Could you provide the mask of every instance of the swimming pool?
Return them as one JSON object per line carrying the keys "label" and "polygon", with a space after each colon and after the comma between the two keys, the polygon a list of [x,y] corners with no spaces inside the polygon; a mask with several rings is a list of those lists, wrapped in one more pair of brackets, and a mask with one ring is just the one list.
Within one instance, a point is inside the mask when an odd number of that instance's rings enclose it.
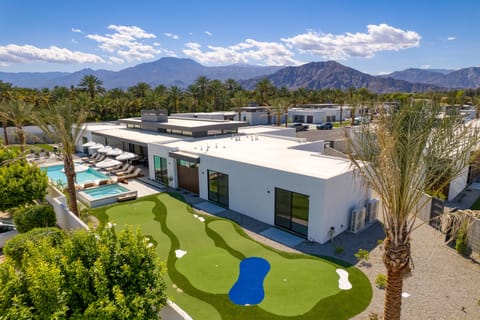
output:
{"label": "swimming pool", "polygon": [[93,199],[97,199],[112,195],[118,195],[125,192],[129,192],[130,190],[118,184],[111,184],[109,185],[105,185],[94,188],[88,189],[83,190],[84,193],[88,195]]}
{"label": "swimming pool", "polygon": [[108,184],[93,188],[85,189],[78,192],[78,199],[83,203],[92,208],[105,205],[114,203],[122,200],[133,199],[137,197],[137,191],[133,191],[125,187],[118,184]]}
{"label": "swimming pool", "polygon": [[[102,173],[91,168],[88,168],[88,170],[81,172],[76,172],[76,184],[83,184],[88,182],[92,182],[97,180],[101,180],[108,179],[108,176]],[[53,166],[49,166],[41,168],[46,171],[49,178],[55,183],[59,182],[66,185],[67,183],[66,177],[63,171],[64,165],[55,165]]]}

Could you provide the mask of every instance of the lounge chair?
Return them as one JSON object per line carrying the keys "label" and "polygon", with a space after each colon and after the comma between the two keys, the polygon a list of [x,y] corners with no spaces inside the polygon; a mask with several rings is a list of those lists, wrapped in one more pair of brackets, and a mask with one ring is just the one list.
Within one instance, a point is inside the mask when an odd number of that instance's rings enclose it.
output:
{"label": "lounge chair", "polygon": [[[122,164],[120,164],[112,167],[106,168],[105,167],[104,171],[109,172],[111,172],[115,170],[120,169],[122,168]],[[126,170],[126,167],[125,168]]]}
{"label": "lounge chair", "polygon": [[120,172],[126,171],[130,166],[130,164],[128,163],[126,163],[119,169],[110,170],[109,173],[114,174]]}
{"label": "lounge chair", "polygon": [[94,159],[94,158],[99,156],[99,153],[95,153],[91,155],[86,157],[81,157],[81,161],[88,161]]}
{"label": "lounge chair", "polygon": [[88,161],[89,164],[93,164],[103,161],[106,157],[106,155],[101,155],[96,159]]}
{"label": "lounge chair", "polygon": [[83,187],[84,187],[84,189],[95,187],[97,187],[97,184],[94,182],[88,182],[86,183],[85,183]]}
{"label": "lounge chair", "polygon": [[135,170],[135,167],[133,166],[129,166],[127,170],[114,173],[116,174],[114,175],[121,176],[127,175],[131,173]]}
{"label": "lounge chair", "polygon": [[110,180],[108,179],[104,179],[99,181],[98,182],[98,186],[105,185],[110,183]]}
{"label": "lounge chair", "polygon": [[133,173],[122,176],[120,176],[117,178],[117,182],[128,183],[127,180],[132,178],[136,178],[143,175],[141,169],[137,167]]}

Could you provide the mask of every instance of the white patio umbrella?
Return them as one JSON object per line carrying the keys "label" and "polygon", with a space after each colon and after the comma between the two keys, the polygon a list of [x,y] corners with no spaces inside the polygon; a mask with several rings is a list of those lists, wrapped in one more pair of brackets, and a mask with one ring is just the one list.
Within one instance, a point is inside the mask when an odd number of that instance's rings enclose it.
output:
{"label": "white patio umbrella", "polygon": [[115,166],[121,164],[121,162],[117,160],[113,159],[106,159],[100,162],[95,164],[96,167],[101,168],[107,168]]}
{"label": "white patio umbrella", "polygon": [[97,144],[95,143],[97,142],[91,141],[88,142],[83,144],[82,143],[82,147],[91,147]]}
{"label": "white patio umbrella", "polygon": [[123,153],[124,152],[120,149],[118,148],[114,148],[110,150],[106,153],[109,156],[117,156]]}
{"label": "white patio umbrella", "polygon": [[[80,164],[75,164],[74,169],[74,170],[76,173],[81,172],[87,171],[89,168],[90,167]],[[65,169],[63,168],[62,167],[61,172],[65,172]]]}
{"label": "white patio umbrella", "polygon": [[127,160],[132,159],[137,157],[137,155],[133,153],[127,152],[125,152],[121,154],[114,159],[119,160]]}
{"label": "white patio umbrella", "polygon": [[98,143],[94,145],[90,147],[89,146],[89,151],[95,151],[104,147],[104,145],[99,143]]}
{"label": "white patio umbrella", "polygon": [[112,147],[108,146],[104,146],[104,147],[97,150],[99,153],[106,153],[112,149]]}

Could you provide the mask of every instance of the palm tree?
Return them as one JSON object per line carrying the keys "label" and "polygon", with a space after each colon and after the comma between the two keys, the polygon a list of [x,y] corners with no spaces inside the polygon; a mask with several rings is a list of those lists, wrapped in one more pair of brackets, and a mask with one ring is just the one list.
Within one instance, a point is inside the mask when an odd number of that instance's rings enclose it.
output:
{"label": "palm tree", "polygon": [[441,189],[464,169],[469,162],[478,141],[478,133],[472,127],[462,124],[457,116],[439,117],[440,108],[436,106],[402,105],[400,108],[381,113],[373,125],[360,127],[357,132],[351,131],[349,140],[351,148],[351,160],[366,183],[381,199],[383,211],[383,220],[385,233],[383,261],[387,271],[387,281],[383,320],[400,320],[402,296],[403,277],[410,272],[411,256],[410,245],[411,237],[416,225],[417,210],[425,205],[422,197],[425,191],[434,192]]}
{"label": "palm tree", "polygon": [[75,176],[74,163],[75,145],[82,136],[85,129],[83,123],[87,120],[88,114],[83,105],[79,105],[75,106],[72,102],[65,102],[61,101],[45,108],[34,114],[35,121],[43,132],[54,141],[58,141],[60,145],[59,151],[63,157],[64,169],[67,180],[67,186],[69,197],[69,207],[72,212],[78,216],[78,211],[75,186]]}
{"label": "palm tree", "polygon": [[274,87],[270,80],[266,78],[265,78],[261,80],[255,85],[255,92],[257,93],[258,97],[258,101],[259,105],[267,105],[268,103],[267,99],[273,92],[275,88]]}
{"label": "palm tree", "polygon": [[179,108],[179,102],[182,95],[182,89],[177,86],[171,86],[168,90],[167,95],[168,93],[167,101],[168,99],[168,110],[170,115],[172,108],[174,112],[178,113],[179,111],[178,106]]}
{"label": "palm tree", "polygon": [[105,89],[102,87],[103,83],[100,79],[93,75],[85,75],[80,81],[79,85],[78,86],[89,94],[90,98],[93,99],[95,98],[96,94],[100,93],[100,94],[105,92]]}
{"label": "palm tree", "polygon": [[[286,111],[288,112],[288,103],[286,99],[284,98],[277,98],[273,100],[271,104],[275,111],[276,115],[276,125],[279,126],[281,125],[281,118],[282,114]],[[286,114],[285,126],[289,125],[288,124],[287,118],[288,114]]]}
{"label": "palm tree", "polygon": [[8,102],[0,104],[0,119],[5,122],[9,122],[16,127],[17,134],[21,150],[23,152],[26,141],[25,135],[24,126],[30,122],[32,118],[32,113],[35,108],[33,104],[24,102],[24,101],[17,99]]}

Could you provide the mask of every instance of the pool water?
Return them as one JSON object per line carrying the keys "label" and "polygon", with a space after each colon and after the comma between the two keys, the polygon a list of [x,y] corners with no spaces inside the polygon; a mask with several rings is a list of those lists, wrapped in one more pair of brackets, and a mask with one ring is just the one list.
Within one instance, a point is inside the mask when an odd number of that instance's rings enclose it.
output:
{"label": "pool water", "polygon": [[[98,180],[103,180],[108,178],[108,176],[89,167],[88,170],[81,172],[76,172],[76,184],[83,184],[88,182],[92,182]],[[67,184],[66,176],[62,171],[65,165],[56,165],[42,168],[47,171],[47,175],[53,182],[57,183],[59,180],[63,184]]]}
{"label": "pool water", "polygon": [[87,189],[83,190],[83,192],[94,199],[98,199],[103,198],[107,196],[118,195],[122,193],[129,192],[130,190],[120,185],[116,184],[113,184],[109,185],[103,185],[95,188]]}

